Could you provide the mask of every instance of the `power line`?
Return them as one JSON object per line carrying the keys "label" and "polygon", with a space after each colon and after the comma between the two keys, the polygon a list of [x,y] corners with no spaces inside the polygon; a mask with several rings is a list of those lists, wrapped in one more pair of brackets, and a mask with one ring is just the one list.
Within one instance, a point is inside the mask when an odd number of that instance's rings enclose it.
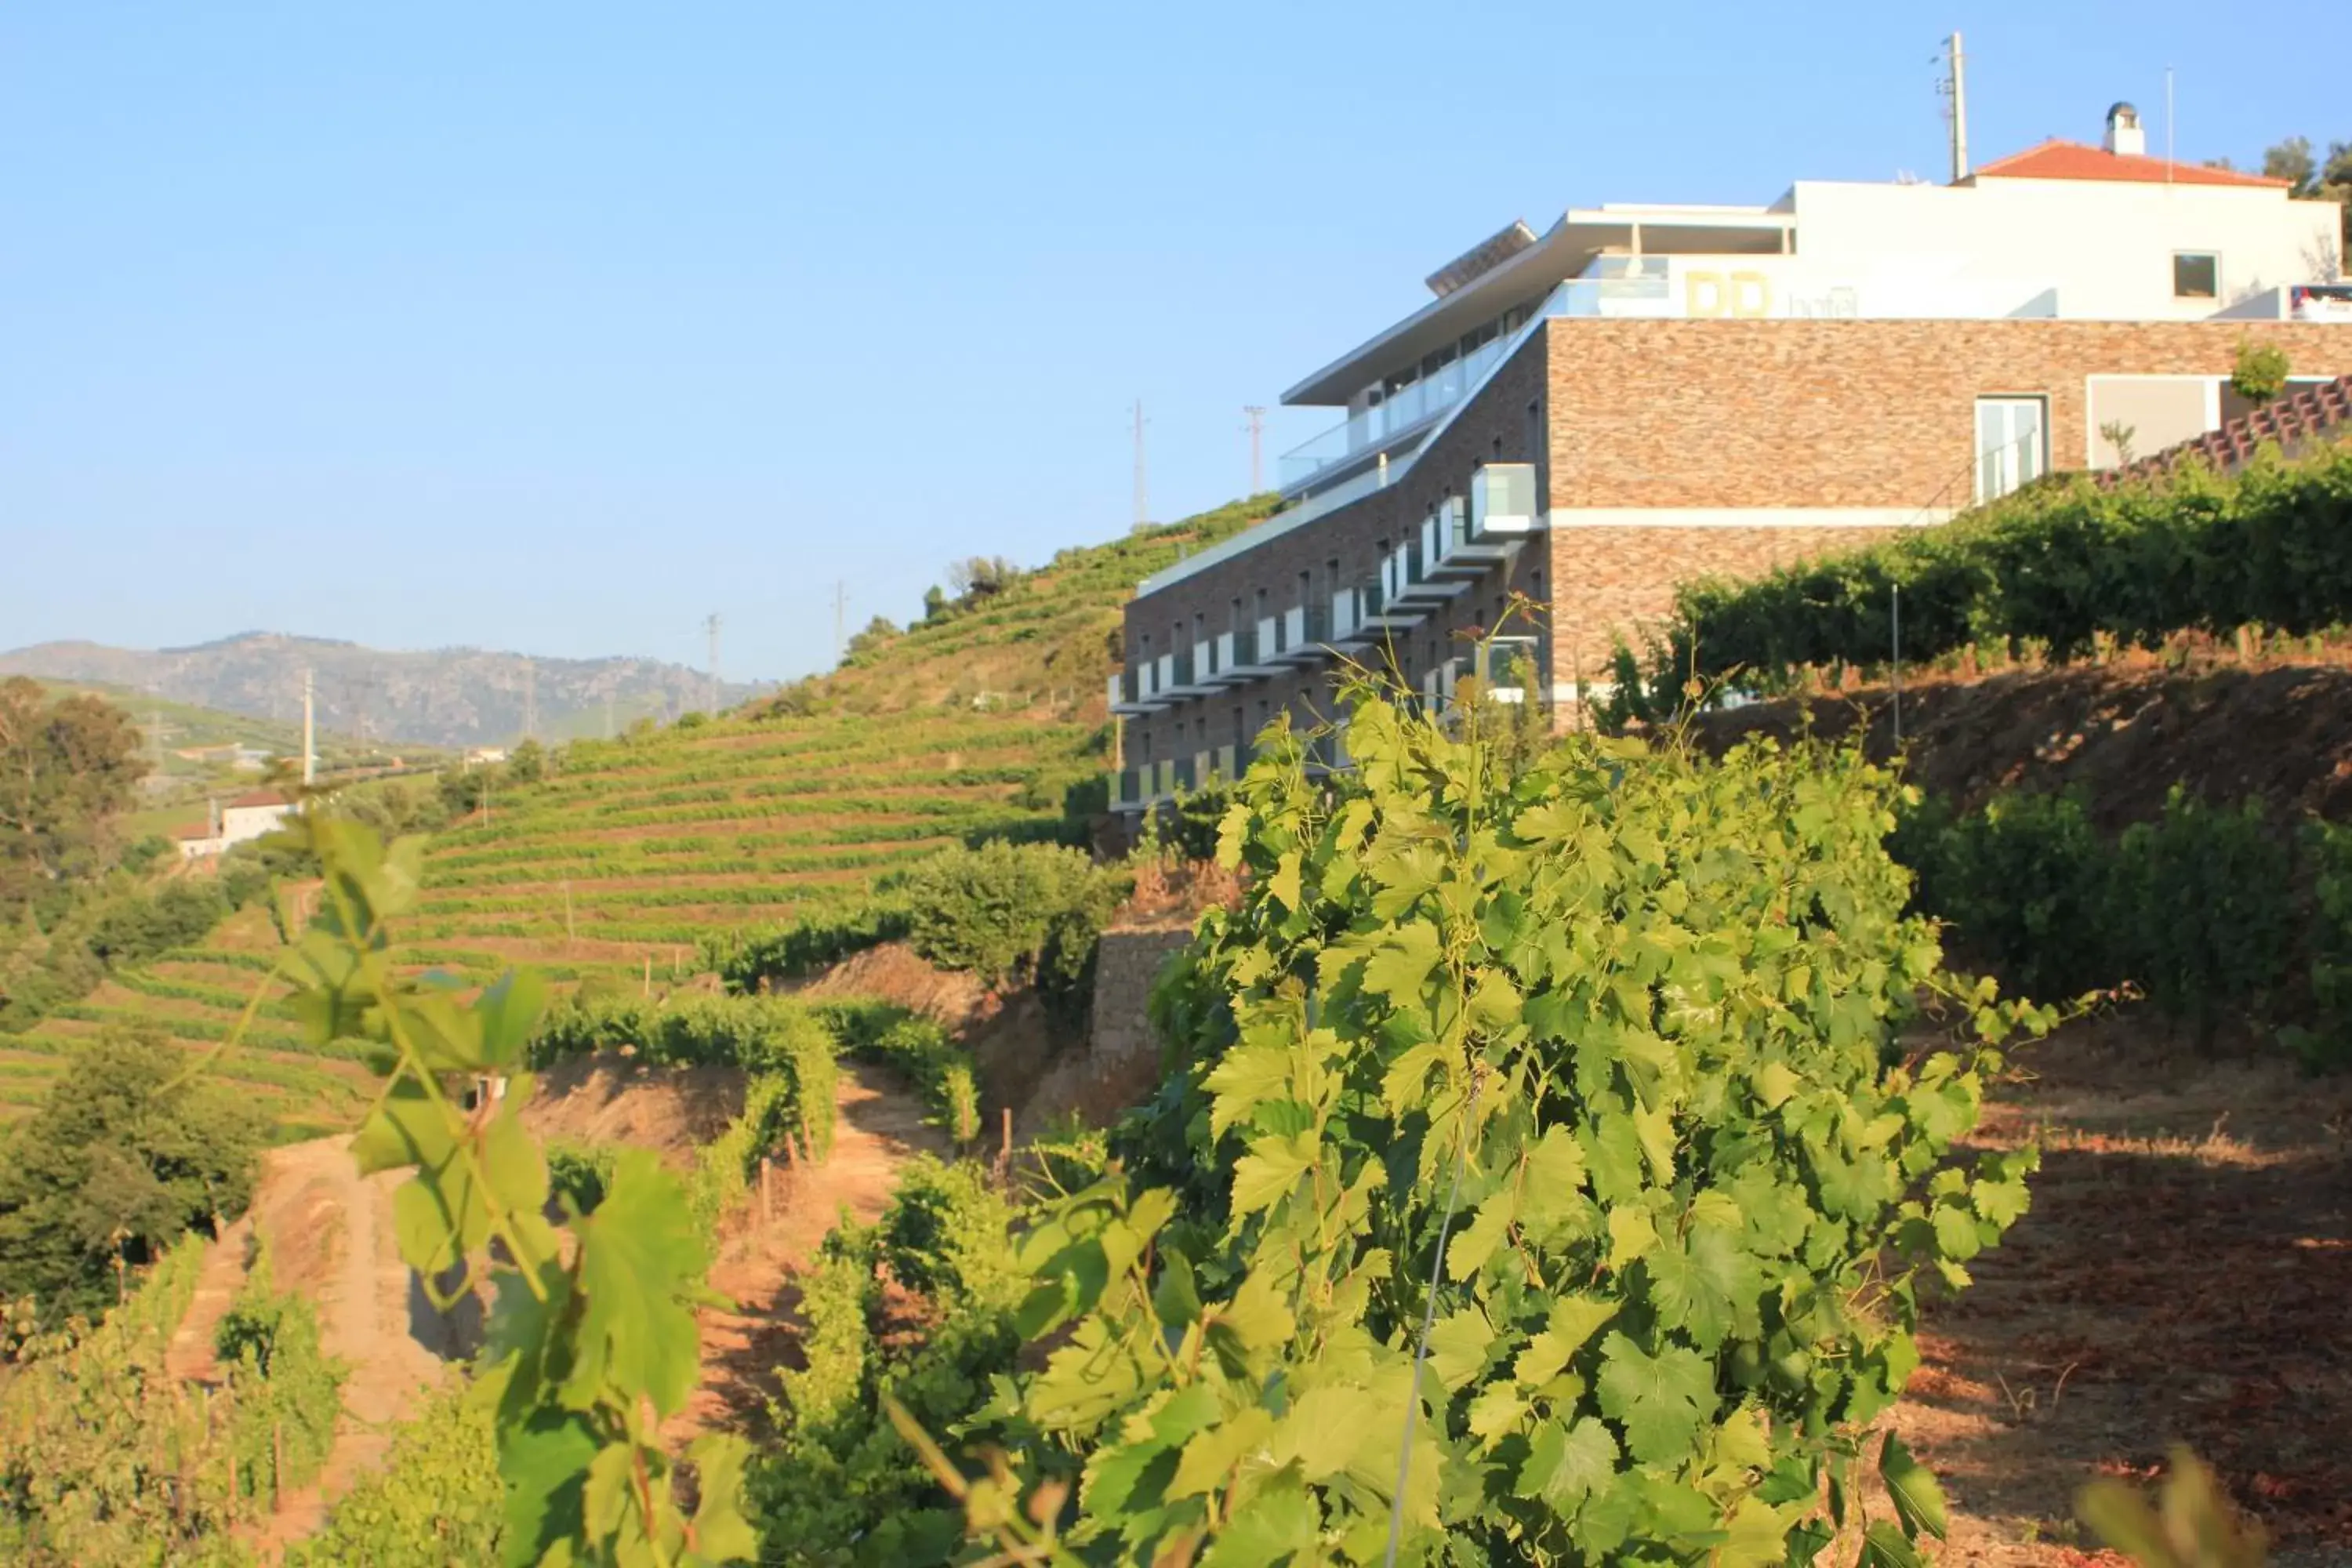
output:
{"label": "power line", "polygon": [[1248,494],[1255,496],[1263,492],[1262,441],[1263,436],[1263,420],[1267,409],[1263,405],[1244,405],[1243,409],[1246,421],[1244,428],[1249,437],[1250,452],[1250,481]]}
{"label": "power line", "polygon": [[1139,529],[1149,522],[1149,510],[1145,429],[1147,422],[1139,396],[1133,406],[1134,485],[1134,522]]}
{"label": "power line", "polygon": [[720,711],[721,678],[720,673],[720,645],[721,617],[714,611],[706,619],[706,628],[709,643],[709,709],[714,719]]}

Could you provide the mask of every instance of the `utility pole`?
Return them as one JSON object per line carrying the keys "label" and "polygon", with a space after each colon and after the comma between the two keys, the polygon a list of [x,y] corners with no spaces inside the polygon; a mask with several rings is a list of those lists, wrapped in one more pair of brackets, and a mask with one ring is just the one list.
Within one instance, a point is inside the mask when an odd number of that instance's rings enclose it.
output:
{"label": "utility pole", "polygon": [[1134,522],[1139,529],[1149,522],[1149,512],[1145,432],[1146,421],[1140,397],[1134,403],[1133,415],[1134,474]]}
{"label": "utility pole", "polygon": [[314,679],[313,671],[307,668],[303,670],[302,691],[303,711],[303,750],[301,780],[306,788],[313,784],[315,773],[315,741]]}
{"label": "utility pole", "polygon": [[834,598],[835,658],[837,666],[845,655],[845,581],[837,580]]}
{"label": "utility pole", "polygon": [[1246,421],[1244,428],[1249,437],[1250,447],[1250,482],[1248,493],[1254,497],[1264,490],[1262,459],[1263,418],[1267,409],[1263,405],[1244,405],[1243,410]]}
{"label": "utility pole", "polygon": [[1951,180],[1956,183],[1967,177],[1969,172],[1967,135],[1967,120],[1965,81],[1965,55],[1961,34],[1956,30],[1948,38],[1948,75],[1940,86],[1948,101],[1950,126]]}
{"label": "utility pole", "polygon": [[525,739],[535,741],[537,737],[537,722],[535,684],[535,662],[525,657],[522,668],[523,681],[523,727]]}
{"label": "utility pole", "polygon": [[714,720],[720,712],[720,643],[721,617],[714,611],[707,617],[706,627],[709,642],[709,710]]}

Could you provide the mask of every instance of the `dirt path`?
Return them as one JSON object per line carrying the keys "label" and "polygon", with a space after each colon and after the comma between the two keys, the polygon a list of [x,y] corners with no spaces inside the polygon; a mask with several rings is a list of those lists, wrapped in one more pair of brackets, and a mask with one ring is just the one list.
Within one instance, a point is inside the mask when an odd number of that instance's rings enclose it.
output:
{"label": "dirt path", "polygon": [[2185,1442],[2213,1466],[2235,1500],[2264,1525],[2284,1563],[2352,1563],[2352,1076],[2308,1079],[2274,1046],[2254,1041],[2236,1055],[2201,1056],[2137,1019],[2072,1028],[2020,1056],[2026,1075],[1994,1094],[1978,1142],[1995,1148],[2038,1142],[2044,1164],[2031,1184],[2033,1205],[2002,1246],[1970,1265],[1977,1284],[1959,1297],[1928,1303],[1921,1342],[1924,1361],[1893,1424],[1947,1481],[1956,1525],[1944,1562],[2080,1566],[2095,1543],[2077,1538],[2072,1500],[2095,1475],[2152,1479],[2174,1442]]}
{"label": "dirt path", "polygon": [[335,1440],[322,1468],[310,1485],[289,1493],[252,1541],[266,1554],[318,1529],[331,1502],[380,1462],[393,1426],[449,1373],[428,1342],[440,1342],[446,1331],[416,1292],[395,1244],[390,1196],[406,1173],[361,1176],[349,1153],[349,1138],[340,1136],[289,1145],[265,1153],[252,1208],[206,1255],[193,1303],[167,1352],[167,1365],[178,1375],[207,1383],[220,1376],[211,1345],[218,1322],[246,1279],[251,1239],[257,1235],[268,1244],[275,1286],[310,1298],[319,1312],[323,1351],[348,1367]]}
{"label": "dirt path", "polygon": [[772,1219],[760,1224],[758,1196],[753,1197],[748,1224],[724,1244],[710,1276],[711,1288],[735,1303],[734,1310],[705,1309],[699,1315],[703,1364],[702,1382],[687,1407],[666,1426],[664,1435],[677,1443],[711,1430],[749,1431],[765,1420],[768,1401],[781,1391],[775,1371],[795,1360],[797,1292],[792,1281],[845,1212],[858,1223],[872,1223],[886,1208],[902,1166],[917,1152],[947,1153],[945,1137],[924,1121],[919,1100],[899,1080],[884,1070],[846,1060],[842,1064],[834,1149],[823,1165],[801,1168],[788,1182],[780,1169]]}

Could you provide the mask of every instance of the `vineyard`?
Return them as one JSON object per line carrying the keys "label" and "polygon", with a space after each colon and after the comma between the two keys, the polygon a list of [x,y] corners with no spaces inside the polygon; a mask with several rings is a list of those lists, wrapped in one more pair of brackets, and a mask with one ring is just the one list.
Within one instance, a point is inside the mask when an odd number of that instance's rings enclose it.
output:
{"label": "vineyard", "polygon": [[[1065,550],[1047,566],[999,578],[908,629],[863,642],[839,672],[808,680],[750,711],[568,745],[544,777],[499,795],[433,840],[418,917],[404,929],[400,961],[479,984],[524,962],[563,986],[598,980],[638,993],[666,990],[696,973],[699,944],[856,902],[879,880],[947,847],[992,837],[1046,838],[1068,832],[1065,794],[1102,775],[1103,675],[1116,666],[1120,605],[1137,580],[1263,517],[1264,503],[1241,503],[1101,545]],[[125,970],[23,1035],[0,1035],[0,1119],[23,1113],[56,1078],[67,1042],[113,1024],[154,1026],[192,1048],[227,1039],[266,973],[279,939],[266,909],[236,914],[204,942]],[[346,1126],[363,1104],[369,1079],[358,1059],[302,1042],[278,986],[215,1072],[253,1088],[293,1138]]]}
{"label": "vineyard", "polygon": [[2153,479],[2104,489],[2086,477],[2047,480],[1937,527],[1906,531],[1886,543],[1780,569],[1751,582],[1702,581],[1679,591],[1675,615],[1643,661],[1622,650],[1616,662],[1620,710],[1637,716],[1674,706],[1686,681],[1785,691],[1805,676],[1989,655],[2003,661],[2018,653],[2063,663],[2116,645],[2156,647],[2186,631],[2230,637],[2248,627],[2300,639],[2318,637],[2352,619],[2352,447],[2336,443],[2289,462],[2273,457],[2232,476],[2189,464]]}

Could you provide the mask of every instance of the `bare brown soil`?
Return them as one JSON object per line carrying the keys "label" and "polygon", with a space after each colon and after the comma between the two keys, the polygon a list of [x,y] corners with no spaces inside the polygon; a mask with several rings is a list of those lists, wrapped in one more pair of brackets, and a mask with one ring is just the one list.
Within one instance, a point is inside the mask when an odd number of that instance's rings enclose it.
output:
{"label": "bare brown soil", "polygon": [[903,942],[889,942],[856,953],[803,987],[801,994],[813,998],[852,997],[877,999],[930,1017],[952,1033],[961,1033],[994,1012],[1001,1004],[971,973],[937,969]]}
{"label": "bare brown soil", "polygon": [[869,1225],[884,1212],[905,1163],[918,1152],[945,1155],[946,1139],[925,1122],[919,1101],[892,1074],[872,1066],[845,1061],[840,1084],[835,1137],[830,1157],[821,1163],[776,1167],[772,1202],[756,1193],[723,1245],[710,1275],[710,1286],[732,1306],[706,1308],[698,1315],[703,1371],[700,1384],[687,1407],[667,1424],[664,1434],[677,1443],[714,1429],[754,1434],[765,1429],[771,1402],[781,1393],[778,1369],[799,1365],[796,1275],[815,1258],[820,1243],[844,1217]]}
{"label": "bare brown soil", "polygon": [[166,1367],[182,1379],[212,1384],[222,1376],[212,1348],[215,1331],[245,1280],[257,1241],[266,1243],[275,1288],[305,1295],[318,1310],[324,1352],[347,1368],[334,1446],[311,1484],[289,1493],[249,1538],[267,1558],[320,1527],[332,1500],[381,1462],[394,1426],[450,1373],[444,1357],[454,1332],[424,1300],[396,1250],[390,1197],[404,1173],[361,1176],[343,1136],[284,1146],[264,1154],[253,1206],[206,1251],[194,1300],[167,1351]]}
{"label": "bare brown soil", "polygon": [[689,1168],[697,1147],[716,1139],[742,1110],[745,1078],[739,1068],[718,1066],[650,1066],[616,1052],[570,1058],[546,1068],[520,1115],[524,1125],[537,1138],[591,1143],[621,1143],[654,1150],[674,1167]]}
{"label": "bare brown soil", "polygon": [[[2095,815],[2108,826],[2154,817],[2175,781],[2217,800],[2257,796],[2284,816],[2352,815],[2352,668],[2331,663],[2193,663],[2176,668],[2143,653],[2100,664],[2009,670],[1971,680],[1951,676],[1907,680],[1900,697],[1902,730],[1912,782],[1967,805],[2002,787],[2085,787]],[[1868,750],[1883,758],[1894,752],[1894,696],[1886,688],[1875,687],[1847,693],[1775,701],[1700,717],[1695,731],[1703,743],[1718,746],[1756,732],[1787,737],[1807,725],[1824,737],[1866,731]]]}
{"label": "bare brown soil", "polygon": [[1920,1368],[1891,1424],[1943,1476],[1956,1509],[1955,1535],[1944,1561],[2015,1565],[2082,1563],[2073,1520],[2074,1494],[2094,1476],[2153,1477],[2176,1441],[2203,1456],[2277,1544],[2313,1563],[2352,1554],[2352,1079],[2306,1079],[2275,1049],[2202,1056],[2135,1018],[2078,1025],[2021,1053],[2013,1079],[1999,1087],[1977,1141],[1988,1148],[2034,1142],[2043,1151],[2031,1210],[2000,1247],[1973,1263],[1974,1288],[1927,1306]]}

